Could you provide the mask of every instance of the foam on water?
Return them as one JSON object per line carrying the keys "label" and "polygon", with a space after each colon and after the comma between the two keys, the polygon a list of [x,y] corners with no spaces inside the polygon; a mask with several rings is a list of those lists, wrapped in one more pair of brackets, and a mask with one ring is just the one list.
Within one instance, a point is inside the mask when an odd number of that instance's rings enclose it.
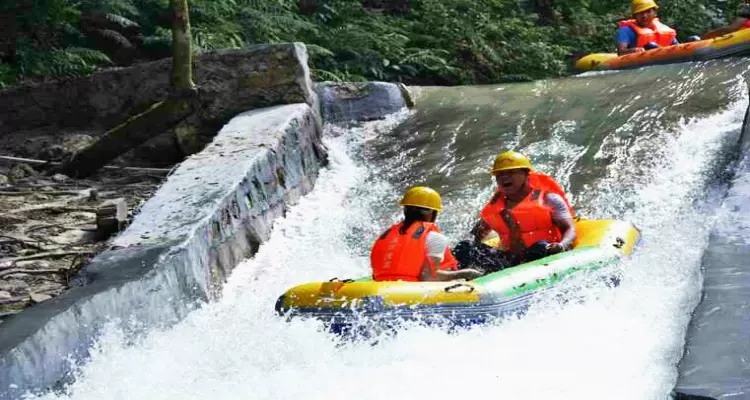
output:
{"label": "foam on water", "polygon": [[[272,311],[277,297],[291,286],[309,281],[360,276],[368,273],[368,260],[363,250],[382,226],[371,227],[375,208],[393,207],[396,194],[353,154],[360,154],[366,141],[378,128],[374,126],[326,141],[331,150],[331,166],[320,176],[315,189],[278,222],[271,238],[254,258],[240,265],[231,278],[222,301],[201,308],[171,330],[153,332],[133,345],[116,329],[108,329],[66,394],[45,394],[42,399],[209,399],[402,399],[421,398],[444,399],[467,398],[652,399],[665,398],[673,386],[689,314],[697,301],[700,285],[698,274],[701,253],[706,243],[712,215],[696,211],[695,201],[706,198],[702,191],[711,177],[703,171],[716,159],[727,134],[738,130],[747,101],[739,101],[726,110],[704,119],[682,123],[676,132],[661,132],[668,144],[657,149],[648,174],[627,174],[638,168],[629,157],[617,157],[608,179],[599,184],[603,194],[591,216],[625,215],[642,228],[645,240],[635,256],[621,266],[622,284],[614,290],[580,279],[537,301],[526,316],[454,333],[416,325],[375,342],[345,342],[323,331],[315,320],[285,322]],[[567,127],[562,122],[558,128],[562,134]],[[569,156],[575,157],[579,149],[571,149]]]}

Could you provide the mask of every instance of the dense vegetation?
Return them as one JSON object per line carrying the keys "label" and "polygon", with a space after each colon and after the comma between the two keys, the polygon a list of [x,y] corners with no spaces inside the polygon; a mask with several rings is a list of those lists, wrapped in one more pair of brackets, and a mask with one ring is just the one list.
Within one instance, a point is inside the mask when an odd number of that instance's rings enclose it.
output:
{"label": "dense vegetation", "polygon": [[[238,48],[258,43],[298,41],[308,44],[314,76],[319,80],[384,80],[423,84],[470,84],[533,79],[567,74],[570,56],[595,51],[611,51],[615,21],[628,15],[630,0],[238,0],[190,0],[190,11],[195,51],[200,52],[223,48]],[[171,42],[169,0],[17,0],[3,2],[0,9],[0,88],[26,81],[88,74],[99,68],[161,58],[169,55]],[[741,0],[661,0],[661,19],[676,28],[682,38],[701,33],[733,20]]]}

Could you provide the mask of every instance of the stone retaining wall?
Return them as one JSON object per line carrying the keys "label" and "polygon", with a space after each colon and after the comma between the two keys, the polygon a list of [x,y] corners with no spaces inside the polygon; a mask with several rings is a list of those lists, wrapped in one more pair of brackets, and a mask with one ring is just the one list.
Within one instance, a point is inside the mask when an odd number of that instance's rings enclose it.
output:
{"label": "stone retaining wall", "polygon": [[[0,152],[25,157],[49,159],[44,150],[81,134],[96,137],[167,97],[170,90],[171,58],[129,67],[103,71],[87,77],[63,80],[47,84],[0,90]],[[177,163],[184,154],[192,154],[206,144],[229,119],[244,111],[282,104],[305,103],[311,106],[318,120],[318,102],[310,80],[306,48],[301,42],[269,45],[260,45],[240,50],[225,50],[201,54],[195,57],[194,80],[200,88],[200,110],[177,127],[176,131],[167,132],[142,146],[138,154],[129,158],[154,164]]]}
{"label": "stone retaining wall", "polygon": [[109,320],[119,320],[134,333],[141,329],[172,325],[184,317],[197,302],[215,299],[226,276],[239,261],[252,255],[261,243],[269,238],[273,221],[302,195],[310,191],[326,158],[316,114],[307,104],[294,104],[246,112],[232,119],[206,149],[184,161],[150,200],[146,202],[129,228],[114,240],[112,249],[97,256],[79,278],[80,284],[62,295],[9,318],[0,328],[0,399],[18,398],[26,390],[48,388],[63,380],[70,371],[67,356],[79,360],[85,358],[100,329]]}

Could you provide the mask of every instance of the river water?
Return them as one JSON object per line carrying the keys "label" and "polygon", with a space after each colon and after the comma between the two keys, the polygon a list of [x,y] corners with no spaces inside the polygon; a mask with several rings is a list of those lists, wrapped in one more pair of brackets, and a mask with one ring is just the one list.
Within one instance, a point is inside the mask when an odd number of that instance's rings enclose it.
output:
{"label": "river water", "polygon": [[[666,399],[674,386],[690,313],[700,299],[700,264],[717,208],[726,190],[726,168],[735,151],[748,97],[743,76],[750,64],[742,61],[715,61],[498,86],[414,89],[418,108],[359,128],[327,130],[332,164],[322,174],[312,192],[278,221],[272,236],[255,257],[240,264],[231,277],[221,301],[200,308],[175,327],[133,339],[112,328],[97,343],[90,361],[79,368],[77,380],[63,391],[40,396],[45,399],[407,399],[420,398],[447,399],[481,397],[524,399]],[[581,277],[537,300],[526,315],[455,333],[417,325],[369,341],[346,341],[326,333],[316,321],[285,321],[273,313],[274,301],[289,287],[309,281],[360,276],[368,274],[368,248],[373,238],[398,218],[397,200],[405,187],[427,183],[444,195],[444,213],[437,221],[454,241],[464,237],[478,211],[493,190],[488,170],[495,154],[511,148],[529,155],[538,169],[553,174],[567,189],[580,214],[593,218],[624,218],[632,221],[643,231],[643,240],[635,255],[618,267],[623,279],[614,290]]]}

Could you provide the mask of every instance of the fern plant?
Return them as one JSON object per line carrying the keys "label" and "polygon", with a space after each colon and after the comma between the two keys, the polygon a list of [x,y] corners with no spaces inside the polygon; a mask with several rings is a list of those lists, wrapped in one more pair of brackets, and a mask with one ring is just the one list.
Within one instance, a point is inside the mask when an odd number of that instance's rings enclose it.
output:
{"label": "fern plant", "polygon": [[95,71],[98,66],[111,64],[111,61],[107,55],[98,51],[86,48],[68,48],[63,50],[41,51],[37,51],[29,49],[24,49],[20,51],[18,56],[19,60],[18,67],[20,74],[27,76],[43,77],[44,76],[57,77],[80,76],[88,75]]}

